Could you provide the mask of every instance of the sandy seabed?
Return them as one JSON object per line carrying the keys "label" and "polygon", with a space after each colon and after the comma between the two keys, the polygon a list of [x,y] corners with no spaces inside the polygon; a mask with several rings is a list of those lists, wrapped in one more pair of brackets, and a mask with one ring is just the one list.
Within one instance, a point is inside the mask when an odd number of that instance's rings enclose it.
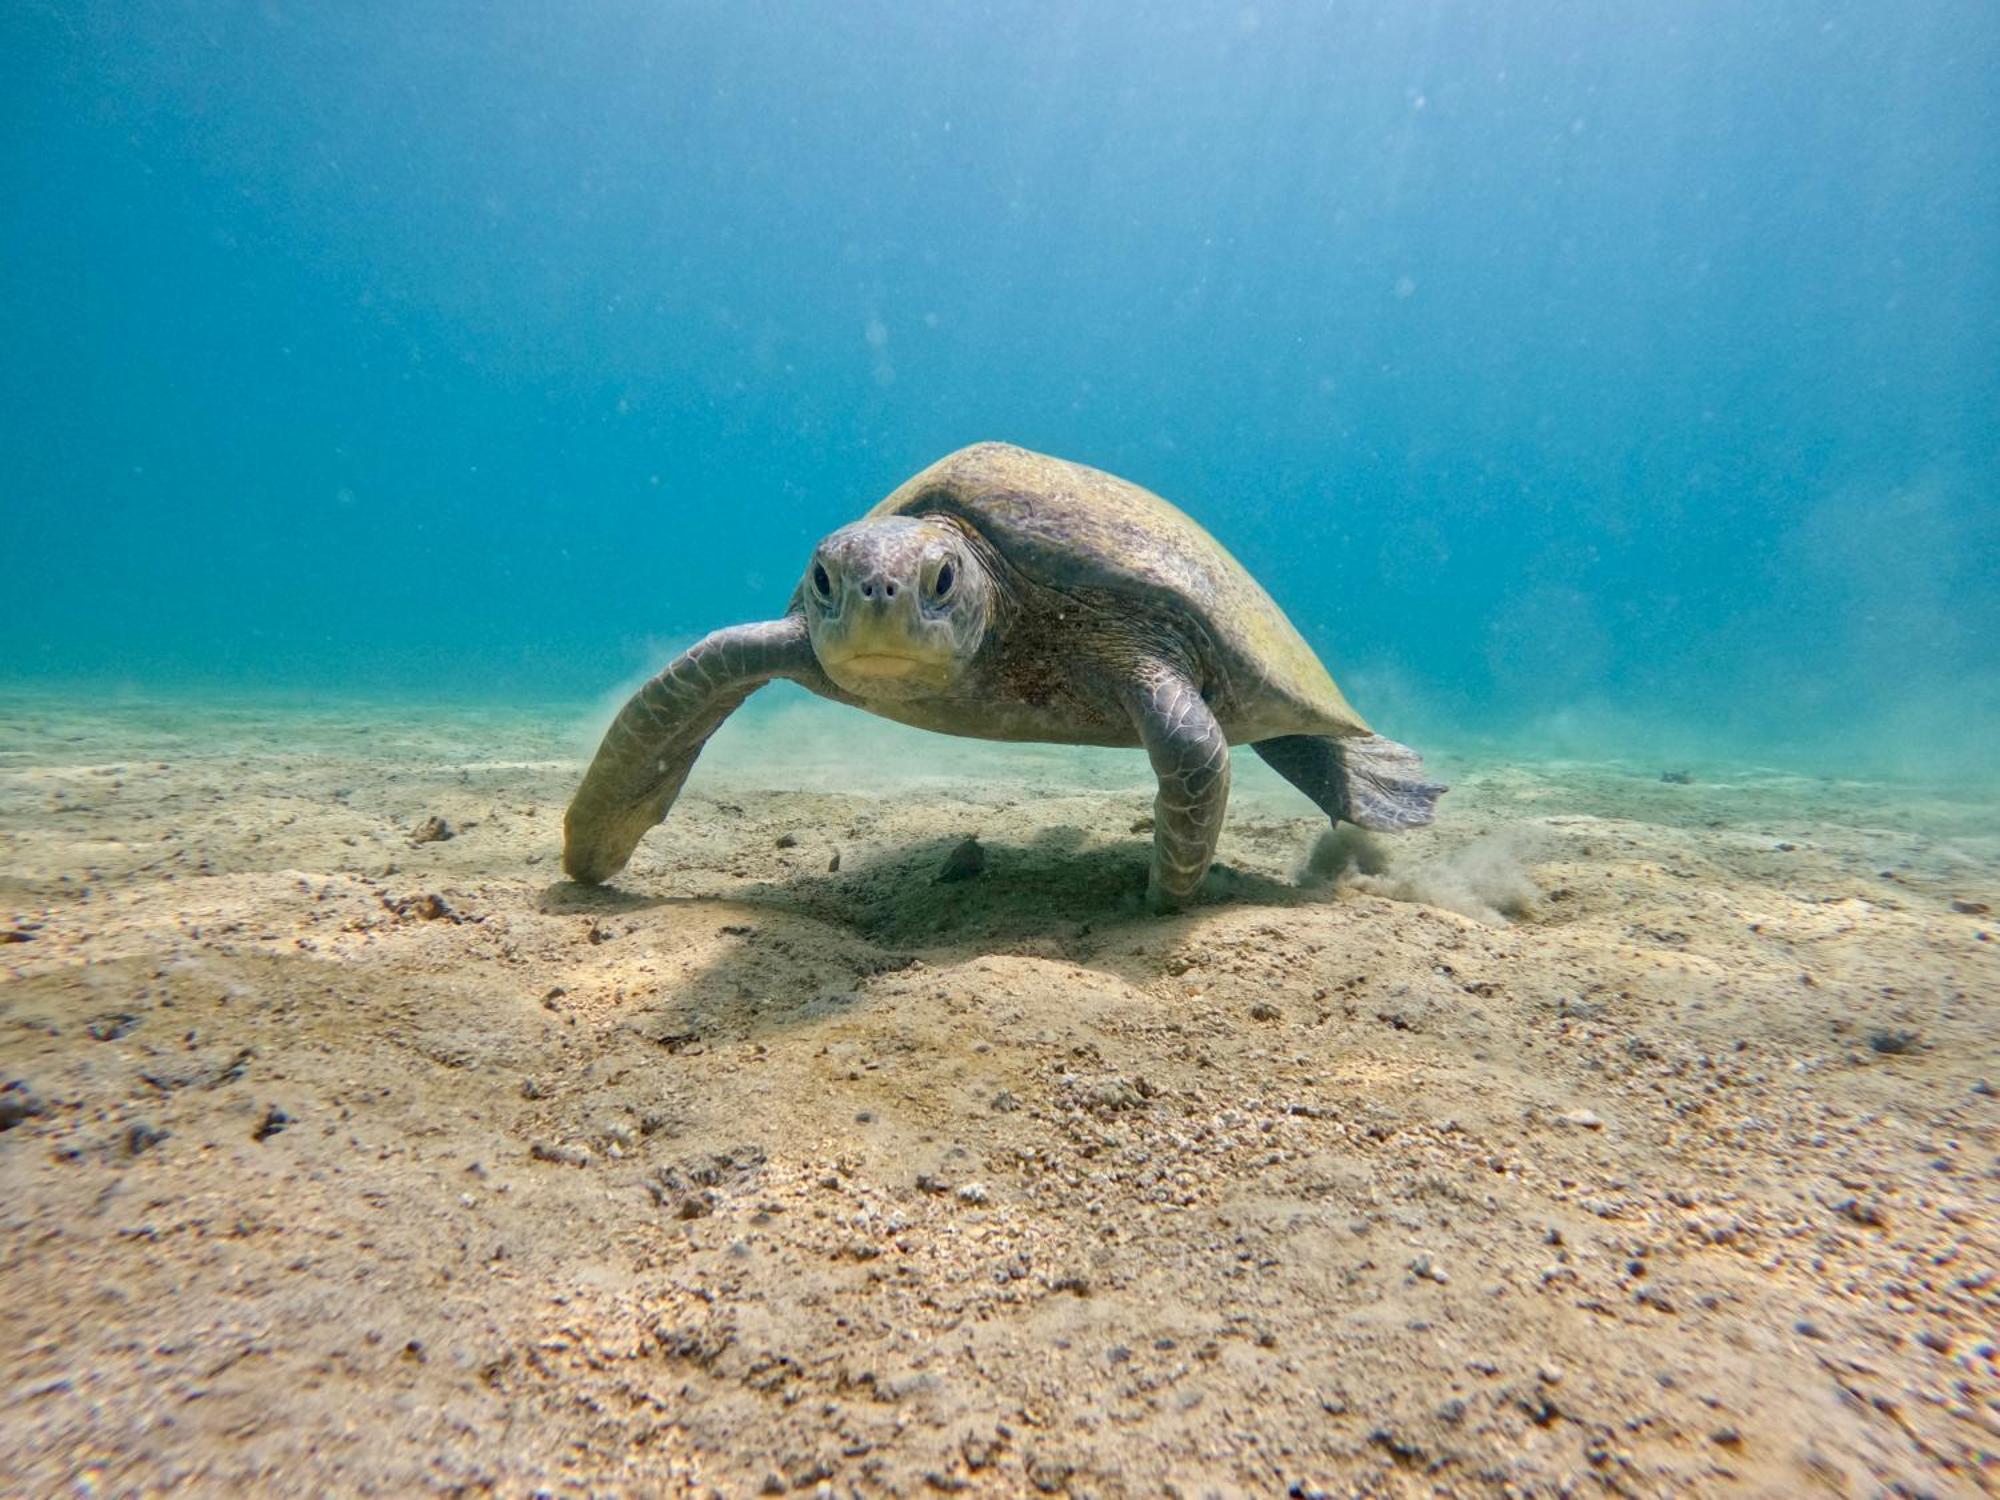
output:
{"label": "sandy seabed", "polygon": [[1999,1100],[2000,797],[1719,764],[1666,784],[1659,765],[1432,757],[1454,787],[1437,828],[1395,840],[1331,840],[1310,806],[1245,755],[1207,904],[1166,921],[1139,912],[1151,795],[1141,756],[942,741],[807,704],[730,725],[615,889],[583,891],[558,876],[560,814],[590,744],[585,715],[464,709],[207,707],[16,695],[0,702],[0,1489],[10,1494],[383,1493],[836,1495],[1979,1494],[2000,1485]]}

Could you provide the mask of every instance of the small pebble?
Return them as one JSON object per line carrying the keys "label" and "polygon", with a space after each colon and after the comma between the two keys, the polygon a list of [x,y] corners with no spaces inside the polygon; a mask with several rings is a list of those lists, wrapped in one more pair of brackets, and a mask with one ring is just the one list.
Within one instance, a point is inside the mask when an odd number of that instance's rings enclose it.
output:
{"label": "small pebble", "polygon": [[1449,1283],[1448,1273],[1427,1254],[1418,1256],[1410,1262],[1408,1267],[1413,1277],[1430,1280],[1442,1286]]}
{"label": "small pebble", "polygon": [[1583,1108],[1562,1112],[1557,1118],[1560,1123],[1586,1129],[1595,1130],[1603,1128],[1603,1121],[1591,1111]]}
{"label": "small pebble", "polygon": [[124,1141],[129,1155],[136,1157],[168,1138],[171,1133],[144,1122],[138,1122],[129,1127]]}
{"label": "small pebble", "polygon": [[1887,1228],[1887,1217],[1879,1203],[1872,1199],[1848,1197],[1834,1203],[1831,1209],[1855,1223],[1866,1227]]}

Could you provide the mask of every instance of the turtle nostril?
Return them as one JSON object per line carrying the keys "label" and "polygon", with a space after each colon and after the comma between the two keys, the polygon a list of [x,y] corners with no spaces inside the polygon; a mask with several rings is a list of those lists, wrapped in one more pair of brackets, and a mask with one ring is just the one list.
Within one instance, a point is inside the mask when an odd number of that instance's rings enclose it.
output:
{"label": "turtle nostril", "polygon": [[884,583],[884,592],[886,597],[893,598],[897,592],[897,586],[892,582]]}

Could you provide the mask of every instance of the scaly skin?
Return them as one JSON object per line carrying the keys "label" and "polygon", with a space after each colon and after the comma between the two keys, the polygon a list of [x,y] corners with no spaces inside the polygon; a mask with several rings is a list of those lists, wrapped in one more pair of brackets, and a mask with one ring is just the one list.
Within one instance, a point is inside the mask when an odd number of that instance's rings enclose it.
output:
{"label": "scaly skin", "polygon": [[776,677],[789,677],[815,691],[833,695],[813,653],[802,617],[788,616],[781,620],[733,627],[710,634],[673,661],[629,700],[608,730],[565,816],[564,870],[574,879],[587,884],[602,883],[623,868],[643,834],[665,818],[708,738],[753,690]]}

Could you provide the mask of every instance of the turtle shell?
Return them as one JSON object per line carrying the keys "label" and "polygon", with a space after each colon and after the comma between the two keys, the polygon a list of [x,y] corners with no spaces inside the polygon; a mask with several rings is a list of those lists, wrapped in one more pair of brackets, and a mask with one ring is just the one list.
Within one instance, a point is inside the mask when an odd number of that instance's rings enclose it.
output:
{"label": "turtle shell", "polygon": [[1137,607],[1183,619],[1206,635],[1213,648],[1210,669],[1221,674],[1231,703],[1231,717],[1263,734],[1307,733],[1354,735],[1372,732],[1339,691],[1328,671],[1272,598],[1227,550],[1185,512],[1136,484],[1093,468],[1001,443],[981,443],[952,453],[909,480],[869,512],[869,516],[938,514],[956,517],[973,528],[1026,578],[1058,590],[1086,588],[1131,597]]}

